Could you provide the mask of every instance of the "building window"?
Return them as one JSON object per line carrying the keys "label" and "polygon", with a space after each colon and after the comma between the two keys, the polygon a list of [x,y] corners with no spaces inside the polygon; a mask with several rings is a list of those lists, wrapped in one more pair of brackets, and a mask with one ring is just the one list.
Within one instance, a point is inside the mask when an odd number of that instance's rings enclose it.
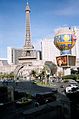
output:
{"label": "building window", "polygon": [[30,51],[27,51],[26,54],[26,56],[30,56]]}

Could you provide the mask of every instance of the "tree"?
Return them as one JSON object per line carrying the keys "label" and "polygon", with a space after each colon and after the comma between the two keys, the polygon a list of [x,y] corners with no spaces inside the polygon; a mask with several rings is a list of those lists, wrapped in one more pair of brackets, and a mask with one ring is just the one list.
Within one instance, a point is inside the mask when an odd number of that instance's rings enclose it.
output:
{"label": "tree", "polygon": [[14,79],[14,73],[11,72],[10,74],[6,73],[0,73],[0,78],[2,79],[6,78],[7,79]]}
{"label": "tree", "polygon": [[38,73],[34,70],[32,70],[30,74],[33,78],[36,78],[37,74]]}
{"label": "tree", "polygon": [[57,66],[51,61],[46,61],[45,64],[45,66],[47,66],[49,70],[50,68],[50,74],[53,75],[57,72]]}
{"label": "tree", "polygon": [[49,69],[47,66],[44,66],[40,73],[39,72],[40,81],[47,83],[49,79],[50,70]]}

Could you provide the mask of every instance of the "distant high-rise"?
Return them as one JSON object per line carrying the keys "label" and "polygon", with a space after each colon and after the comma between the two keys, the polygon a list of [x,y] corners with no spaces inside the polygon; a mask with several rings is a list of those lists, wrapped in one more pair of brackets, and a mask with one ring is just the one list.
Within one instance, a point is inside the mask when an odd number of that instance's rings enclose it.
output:
{"label": "distant high-rise", "polygon": [[74,30],[76,37],[77,38],[76,43],[72,50],[72,54],[77,56],[76,57],[78,60],[79,58],[79,28],[75,27],[71,30]]}
{"label": "distant high-rise", "polygon": [[18,48],[20,49],[9,47],[7,47],[7,54],[8,64],[12,65],[16,65],[20,62],[18,62],[18,58],[20,57],[22,53],[22,49]]}
{"label": "distant high-rise", "polygon": [[60,51],[56,48],[53,42],[53,39],[46,39],[42,40],[42,44],[41,42],[42,48],[42,60],[47,61],[54,61],[52,62],[56,63],[56,56],[60,55]]}
{"label": "distant high-rise", "polygon": [[79,66],[79,28],[75,27],[73,27],[72,30],[74,30],[76,37],[77,38],[75,46],[72,48],[72,54],[76,56],[76,65]]}

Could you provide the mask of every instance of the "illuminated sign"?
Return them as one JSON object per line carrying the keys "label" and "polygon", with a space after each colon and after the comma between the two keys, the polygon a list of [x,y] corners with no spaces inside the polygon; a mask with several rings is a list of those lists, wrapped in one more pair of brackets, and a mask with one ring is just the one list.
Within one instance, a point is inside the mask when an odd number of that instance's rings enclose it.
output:
{"label": "illuminated sign", "polygon": [[60,66],[64,67],[67,66],[65,67],[70,66],[75,66],[76,62],[76,56],[72,56],[64,55],[65,56],[60,56],[56,57],[57,65]]}

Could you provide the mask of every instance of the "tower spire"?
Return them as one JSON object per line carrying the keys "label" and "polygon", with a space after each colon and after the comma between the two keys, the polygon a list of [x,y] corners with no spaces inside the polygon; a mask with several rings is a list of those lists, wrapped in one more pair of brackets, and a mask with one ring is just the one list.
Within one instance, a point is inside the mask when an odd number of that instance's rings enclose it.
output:
{"label": "tower spire", "polygon": [[28,3],[28,0],[27,0],[26,11],[25,9],[26,15],[26,32],[25,41],[24,48],[32,48],[31,38],[30,27],[30,7]]}
{"label": "tower spire", "polygon": [[28,4],[28,0],[27,1],[27,6]]}

